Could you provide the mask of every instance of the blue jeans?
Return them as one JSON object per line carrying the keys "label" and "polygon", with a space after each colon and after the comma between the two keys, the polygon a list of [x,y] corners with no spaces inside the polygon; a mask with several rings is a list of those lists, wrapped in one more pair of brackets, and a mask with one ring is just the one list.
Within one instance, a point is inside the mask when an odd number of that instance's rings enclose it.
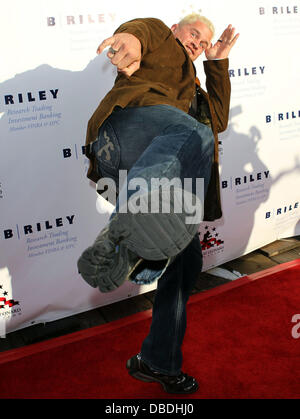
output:
{"label": "blue jeans", "polygon": [[[136,178],[142,178],[149,182],[151,178],[180,178],[182,181],[187,178],[204,178],[204,193],[206,193],[210,178],[214,149],[214,139],[211,129],[196,120],[182,111],[169,105],[157,105],[155,106],[128,108],[116,108],[99,130],[98,140],[93,145],[93,151],[97,156],[99,170],[102,176],[114,179],[118,187],[119,170],[129,170],[127,181]],[[186,304],[195,282],[202,269],[202,255],[200,242],[197,235],[168,267],[158,281],[157,290],[153,310],[151,330],[149,334],[142,344],[141,355],[143,360],[151,367],[165,374],[176,375],[180,372],[182,361],[181,347],[186,328]],[[152,280],[159,277],[163,270],[158,270],[156,275],[152,275]],[[121,192],[128,185],[122,185]],[[149,278],[146,268],[145,277]]]}
{"label": "blue jeans", "polygon": [[149,334],[143,342],[141,350],[141,357],[147,365],[162,373],[169,375],[178,375],[181,369],[182,361],[182,353],[181,348],[185,333],[186,327],[186,305],[191,292],[202,269],[202,254],[200,241],[197,235],[181,254],[179,254],[163,275],[158,281],[152,316],[152,322]]}

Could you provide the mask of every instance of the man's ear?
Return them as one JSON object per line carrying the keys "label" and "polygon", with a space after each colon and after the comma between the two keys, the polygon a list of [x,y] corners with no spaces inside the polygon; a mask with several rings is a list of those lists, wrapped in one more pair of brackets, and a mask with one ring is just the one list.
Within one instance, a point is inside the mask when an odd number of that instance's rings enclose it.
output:
{"label": "man's ear", "polygon": [[178,26],[178,25],[179,24],[174,24],[171,26],[171,30],[174,34],[176,30],[177,30]]}

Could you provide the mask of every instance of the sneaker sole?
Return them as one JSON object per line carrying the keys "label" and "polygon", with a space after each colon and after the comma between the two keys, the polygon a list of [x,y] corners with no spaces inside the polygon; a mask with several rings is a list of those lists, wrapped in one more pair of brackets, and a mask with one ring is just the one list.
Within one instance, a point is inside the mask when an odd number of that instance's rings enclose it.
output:
{"label": "sneaker sole", "polygon": [[79,273],[88,284],[94,288],[99,287],[99,290],[104,293],[113,291],[122,285],[126,278],[129,268],[127,252],[126,248],[120,244],[118,254],[112,251],[108,251],[107,242],[107,234],[104,234],[101,241],[101,235],[97,239],[93,246],[86,249],[78,260],[77,264]]}

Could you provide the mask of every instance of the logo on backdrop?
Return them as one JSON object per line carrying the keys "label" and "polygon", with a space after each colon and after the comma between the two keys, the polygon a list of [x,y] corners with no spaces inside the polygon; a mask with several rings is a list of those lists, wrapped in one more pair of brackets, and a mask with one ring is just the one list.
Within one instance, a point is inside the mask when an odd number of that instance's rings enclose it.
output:
{"label": "logo on backdrop", "polygon": [[231,78],[255,76],[260,75],[264,75],[265,73],[265,66],[252,66],[247,67],[234,69],[230,69],[229,72],[229,77]]}
{"label": "logo on backdrop", "polygon": [[22,226],[17,223],[16,228],[8,228],[3,231],[3,238],[6,240],[18,237],[19,241],[21,238],[29,236],[40,232],[44,232],[58,228],[63,228],[74,224],[75,215],[69,215],[71,216],[60,217],[53,220],[49,220],[41,222],[34,223]]}
{"label": "logo on backdrop", "polygon": [[[295,36],[299,35],[300,29],[300,5],[295,5],[296,2],[294,2],[289,5],[283,5],[277,4],[264,7],[258,7],[257,12],[260,17],[265,20],[269,20],[272,24],[269,28],[268,35],[271,41],[275,45],[277,45],[277,39],[280,45],[284,41],[287,45],[289,47],[295,37]],[[279,49],[285,48],[282,44]]]}
{"label": "logo on backdrop", "polygon": [[278,131],[278,135],[280,140],[295,140],[299,138],[300,122],[300,109],[296,110],[287,110],[283,112],[274,112],[265,116],[265,122],[267,126],[272,127],[277,127]]}
{"label": "logo on backdrop", "polygon": [[272,180],[269,170],[260,170],[262,171],[239,175],[241,176],[231,176],[230,178],[221,180],[221,185],[222,191],[233,191],[235,194],[235,204],[238,205],[252,204],[255,205],[265,201],[269,195],[269,191]]}
{"label": "logo on backdrop", "polygon": [[59,89],[51,89],[47,90],[41,90],[37,92],[12,93],[4,95],[4,104],[7,105],[11,105],[36,102],[41,101],[46,101],[50,98],[51,99],[57,99],[58,97]]}
{"label": "logo on backdrop", "polygon": [[78,53],[84,51],[90,50],[94,51],[95,47],[95,39],[104,39],[106,31],[110,31],[117,26],[118,16],[119,10],[112,10],[114,4],[110,4],[110,13],[87,13],[83,14],[65,13],[60,13],[56,15],[45,17],[43,22],[50,32],[62,30],[64,31],[64,37],[68,32],[69,50]]}
{"label": "logo on backdrop", "polygon": [[0,281],[0,321],[9,318],[13,317],[17,315],[21,315],[21,311],[20,302],[12,298],[11,294],[9,290],[9,287],[6,288],[4,284]]}
{"label": "logo on backdrop", "polygon": [[259,15],[291,15],[298,14],[299,12],[298,6],[293,5],[289,5],[290,6],[277,6],[275,7],[271,6],[267,8],[265,7],[259,7],[258,11],[259,13]]}
{"label": "logo on backdrop", "polygon": [[298,118],[300,118],[300,108],[299,110],[295,110],[277,113],[274,112],[271,116],[271,114],[267,115],[266,116],[265,120],[266,124],[272,124],[280,123],[283,121],[289,121],[294,120]]}
{"label": "logo on backdrop", "polygon": [[83,145],[73,144],[73,145],[66,147],[61,151],[61,155],[63,159],[68,160],[76,159],[78,161],[82,159],[80,158],[83,158],[84,166],[84,173],[87,173],[89,165],[89,160],[86,156],[86,151],[87,147]]}
{"label": "logo on backdrop", "polygon": [[8,93],[3,96],[3,103],[10,132],[20,131],[37,128],[50,127],[59,125],[63,114],[55,111],[55,106],[52,104],[60,98],[60,90],[58,88],[52,89],[26,92],[18,93],[20,92]]}
{"label": "logo on backdrop", "polygon": [[222,179],[221,186],[222,184],[222,189],[233,189],[236,185],[236,187],[244,185],[254,184],[263,180],[269,180],[270,178],[270,172],[268,169],[267,171],[263,171],[245,175],[244,174],[240,176],[236,177],[230,177],[229,179],[223,180]]}
{"label": "logo on backdrop", "polygon": [[281,206],[283,207],[276,208],[266,212],[265,218],[268,219],[269,219],[282,216],[283,215],[291,215],[298,211],[299,207],[299,202],[295,202],[297,203],[291,203],[287,205]]}
{"label": "logo on backdrop", "polygon": [[68,159],[74,157],[77,159],[78,159],[79,155],[85,156],[86,154],[86,146],[82,146],[82,145],[79,146],[75,144],[73,146],[67,147],[62,150],[62,155],[64,159]]}
{"label": "logo on backdrop", "polygon": [[223,252],[224,248],[224,241],[221,237],[215,226],[209,227],[210,226],[205,226],[204,231],[198,233],[202,249],[203,256],[219,253]]}
{"label": "logo on backdrop", "polygon": [[16,227],[11,227],[4,229],[1,233],[1,239],[9,242],[15,239],[20,240],[24,240],[26,244],[26,249],[28,253],[28,257],[44,256],[59,252],[67,251],[76,248],[78,237],[71,234],[70,229],[74,225],[75,219],[75,215],[68,215],[63,217],[55,218],[51,220],[37,222],[25,225],[16,224]]}
{"label": "logo on backdrop", "polygon": [[234,83],[234,89],[232,89],[232,99],[239,100],[237,101],[253,98],[257,99],[259,97],[264,95],[266,91],[267,86],[265,80],[268,73],[266,65],[252,65],[247,63],[245,66],[236,68],[229,68],[229,76],[232,83]]}
{"label": "logo on backdrop", "polygon": [[[0,301],[0,310],[4,309],[7,307],[11,308],[15,306],[19,305],[19,301],[16,301],[12,299],[8,299],[8,292],[4,290],[3,289],[3,285],[0,285],[0,296],[1,294]],[[3,295],[4,297],[1,296]],[[3,291],[5,292],[2,292]]]}
{"label": "logo on backdrop", "polygon": [[47,17],[46,22],[48,27],[61,26],[71,26],[71,27],[83,25],[96,25],[108,23],[110,24],[115,22],[116,18],[116,13],[100,13],[98,14],[90,14],[68,15],[63,15]]}

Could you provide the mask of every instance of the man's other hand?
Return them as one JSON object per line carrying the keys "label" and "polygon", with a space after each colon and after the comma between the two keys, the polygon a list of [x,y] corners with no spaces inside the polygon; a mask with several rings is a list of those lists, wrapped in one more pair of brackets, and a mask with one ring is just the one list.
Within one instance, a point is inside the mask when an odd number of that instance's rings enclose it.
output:
{"label": "man's other hand", "polygon": [[[97,49],[97,54],[101,54],[106,47],[109,46],[111,47],[107,55],[113,65],[117,66],[117,70],[121,73],[128,77],[129,77],[136,71],[140,68],[141,58],[141,43],[138,38],[131,34],[127,33],[117,33],[111,37],[106,39],[101,43]],[[115,53],[111,52],[111,48],[115,51]]]}

